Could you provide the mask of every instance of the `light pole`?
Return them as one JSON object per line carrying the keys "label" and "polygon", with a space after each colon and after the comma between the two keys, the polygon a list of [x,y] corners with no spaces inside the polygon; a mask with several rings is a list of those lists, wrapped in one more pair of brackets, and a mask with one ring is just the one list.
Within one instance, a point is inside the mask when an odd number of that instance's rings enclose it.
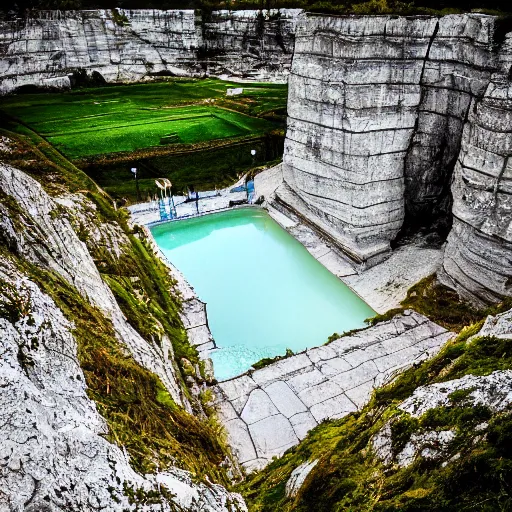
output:
{"label": "light pole", "polygon": [[134,175],[136,185],[136,189],[137,201],[140,202],[141,200],[139,186],[138,179],[137,168],[133,167],[132,169],[131,167],[131,171]]}
{"label": "light pole", "polygon": [[[255,161],[256,150],[254,149],[252,149],[250,153],[251,153],[252,159],[252,167],[254,167]],[[246,177],[246,184],[245,182],[246,188],[246,192],[247,200],[249,200],[249,192],[247,174]]]}

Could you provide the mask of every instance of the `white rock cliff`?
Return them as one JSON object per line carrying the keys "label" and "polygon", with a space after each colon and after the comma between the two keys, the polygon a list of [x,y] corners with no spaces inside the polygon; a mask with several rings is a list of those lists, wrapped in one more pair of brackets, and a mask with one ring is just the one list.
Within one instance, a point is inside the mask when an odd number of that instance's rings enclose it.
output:
{"label": "white rock cliff", "polygon": [[[75,326],[64,315],[60,307],[27,276],[24,265],[31,265],[57,273],[79,292],[81,296],[111,321],[118,341],[139,364],[158,375],[175,402],[190,410],[165,344],[160,348],[145,341],[127,321],[110,290],[103,280],[85,244],[80,240],[67,219],[59,212],[58,203],[48,195],[37,181],[15,168],[0,163],[0,193],[13,205],[10,212],[0,204],[0,240],[20,259],[0,258],[0,421],[2,425],[0,439],[0,511],[34,511],[151,510],[209,512],[244,512],[246,508],[241,496],[227,492],[221,485],[197,483],[188,472],[175,468],[153,475],[141,475],[132,470],[126,450],[104,439],[109,429],[86,391],[85,376],[77,357],[77,343],[74,336]],[[156,498],[142,506],[130,498],[127,488]],[[123,244],[112,224],[109,236]],[[70,203],[71,197],[58,198],[61,204]],[[168,497],[159,492],[162,487],[168,490]],[[19,209],[20,215],[13,214],[12,208]]]}
{"label": "white rock cliff", "polygon": [[208,19],[203,19],[192,10],[145,10],[41,11],[24,18],[0,22],[0,94],[28,84],[43,86],[70,87],[70,74],[77,70],[84,70],[98,80],[97,72],[108,82],[124,82],[137,81],[153,75],[202,76],[209,74],[248,78],[284,80],[288,72],[293,51],[293,37],[296,21],[302,10],[285,9],[280,11],[214,11]]}
{"label": "white rock cliff", "polygon": [[509,163],[512,140],[510,86],[511,34],[502,38],[507,29],[496,17],[470,14],[432,17],[364,16],[336,17],[306,15],[297,26],[295,51],[289,82],[288,123],[283,164],[284,184],[276,190],[277,201],[289,207],[318,228],[356,261],[373,265],[389,254],[390,246],[400,233],[423,228],[435,229],[445,236],[451,227],[453,202],[453,228],[447,246],[442,280],[474,302],[481,304],[512,294]]}

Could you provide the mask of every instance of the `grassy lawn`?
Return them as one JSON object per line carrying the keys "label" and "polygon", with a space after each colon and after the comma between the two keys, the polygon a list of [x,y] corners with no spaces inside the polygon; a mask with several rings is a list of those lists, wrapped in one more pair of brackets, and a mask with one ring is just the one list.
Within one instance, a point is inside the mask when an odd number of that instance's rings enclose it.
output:
{"label": "grassy lawn", "polygon": [[285,107],[287,90],[286,85],[264,84],[250,84],[243,94],[232,99],[226,97],[226,89],[241,85],[212,79],[205,80],[173,79],[165,82],[97,88],[60,93],[11,96],[2,100],[1,108],[11,115],[19,119],[45,138],[70,159],[74,159],[161,146],[160,138],[170,133],[178,135],[176,143],[191,144],[225,138],[262,135],[280,124],[282,111]]}
{"label": "grassy lawn", "polygon": [[160,138],[169,133],[176,133],[180,140],[176,142],[191,144],[211,140],[255,134],[264,134],[269,128],[270,122],[259,118],[254,118],[238,113],[215,107],[189,106],[191,107],[173,107],[153,111],[131,112],[110,114],[100,116],[67,120],[64,124],[60,121],[44,121],[34,124],[34,128],[70,159],[122,151],[133,151],[143,148],[160,146]]}
{"label": "grassy lawn", "polygon": [[[237,176],[257,166],[264,164],[269,165],[271,161],[279,157],[279,149],[268,148],[268,142],[264,139],[256,139],[201,151],[196,151],[189,154],[172,154],[134,160],[132,164],[138,168],[140,192],[144,200],[155,193],[155,178],[164,177],[169,178],[173,184],[174,193],[186,192],[187,186],[191,185],[200,190],[208,190],[225,187],[237,180]],[[136,193],[135,182],[129,166],[125,164],[113,163],[106,165],[92,165],[84,170],[114,198],[125,198],[132,202],[136,201]],[[258,152],[253,160],[250,152],[253,148]]]}
{"label": "grassy lawn", "polygon": [[[34,131],[94,179],[114,197],[136,201],[131,167],[138,167],[141,189],[144,196],[155,192],[154,178],[169,177],[178,191],[190,185],[202,190],[229,185],[241,172],[281,157],[286,115],[287,85],[259,83],[241,84],[212,79],[199,80],[174,78],[160,82],[92,88],[63,92],[20,94],[0,98],[0,110],[15,119],[10,124],[23,131],[22,123]],[[243,94],[232,97],[226,97],[226,90],[233,87],[243,87]],[[160,139],[169,134],[176,134],[169,144],[161,144]],[[250,149],[257,149],[256,158],[251,158]]]}

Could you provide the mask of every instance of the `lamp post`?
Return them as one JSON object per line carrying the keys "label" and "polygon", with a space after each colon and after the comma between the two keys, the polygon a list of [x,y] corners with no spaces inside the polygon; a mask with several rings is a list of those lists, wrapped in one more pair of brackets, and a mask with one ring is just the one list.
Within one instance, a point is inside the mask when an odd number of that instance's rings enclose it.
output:
{"label": "lamp post", "polygon": [[139,186],[138,179],[137,168],[133,167],[132,169],[131,167],[131,171],[134,175],[136,185],[136,189],[137,201],[141,201]]}
{"label": "lamp post", "polygon": [[[252,167],[254,167],[255,161],[256,150],[254,149],[252,149],[250,153],[251,153],[252,159]],[[249,200],[249,193],[247,175],[246,177],[246,192],[247,200]]]}

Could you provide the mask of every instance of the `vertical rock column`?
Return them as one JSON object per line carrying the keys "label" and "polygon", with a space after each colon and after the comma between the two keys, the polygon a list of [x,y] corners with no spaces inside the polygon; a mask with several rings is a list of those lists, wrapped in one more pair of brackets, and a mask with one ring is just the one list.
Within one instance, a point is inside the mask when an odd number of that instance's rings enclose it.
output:
{"label": "vertical rock column", "polygon": [[420,228],[437,229],[443,237],[448,233],[451,223],[451,200],[450,187],[451,177],[459,152],[464,124],[467,118],[472,98],[481,98],[490,79],[491,73],[496,70],[497,60],[493,51],[494,17],[472,14],[468,15],[452,15],[440,18],[425,64],[421,81],[422,95],[415,132],[406,158],[405,169],[405,227],[414,230]]}
{"label": "vertical rock column", "polygon": [[455,168],[452,188],[453,198],[453,227],[449,235],[444,257],[443,268],[439,275],[442,282],[458,291],[460,295],[479,305],[498,301],[504,296],[512,296],[512,82],[506,74],[495,74],[481,101],[474,100],[470,112],[468,122],[465,126],[460,154]]}
{"label": "vertical rock column", "polygon": [[356,260],[372,263],[384,257],[402,225],[404,217],[404,162],[415,130],[418,110],[422,97],[420,83],[424,74],[425,62],[437,28],[438,19],[428,17],[405,18],[380,16],[344,17],[309,16],[299,23],[296,33],[296,46],[289,83],[288,125],[283,168],[284,184],[277,192],[277,197],[329,233],[339,246]]}

